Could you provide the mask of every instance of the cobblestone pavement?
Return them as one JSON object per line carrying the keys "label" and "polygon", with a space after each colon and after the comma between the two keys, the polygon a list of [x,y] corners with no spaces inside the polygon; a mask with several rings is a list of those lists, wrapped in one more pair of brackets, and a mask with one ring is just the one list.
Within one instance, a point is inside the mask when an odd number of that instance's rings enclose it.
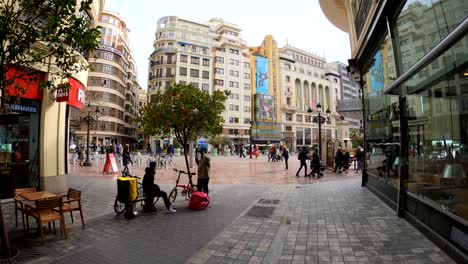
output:
{"label": "cobblestone pavement", "polygon": [[[321,180],[296,178],[297,158],[293,156],[289,171],[282,170],[284,165],[279,163],[267,163],[265,157],[254,160],[231,157],[213,157],[213,179],[210,183],[212,207],[203,211],[192,211],[186,208],[188,202],[183,199],[176,201],[177,213],[169,215],[163,206],[162,202],[158,202],[158,213],[141,214],[135,219],[128,221],[112,212],[116,191],[116,174],[100,174],[99,166],[87,167],[70,166],[69,186],[82,190],[86,227],[82,229],[76,213],[74,225],[70,221],[70,217],[66,216],[68,240],[49,232],[44,246],[37,237],[25,236],[21,230],[14,228],[14,215],[12,202],[4,204],[5,215],[13,245],[20,249],[18,262],[25,263],[252,263],[453,263],[449,258],[406,221],[396,217],[395,213],[368,191],[360,186],[360,178],[358,174],[333,175],[327,172]],[[174,184],[175,176],[170,168],[161,168],[157,173],[156,180],[164,190],[169,191]],[[131,170],[133,174],[143,176],[142,167],[134,166]],[[173,166],[183,168],[183,159],[177,156]]]}

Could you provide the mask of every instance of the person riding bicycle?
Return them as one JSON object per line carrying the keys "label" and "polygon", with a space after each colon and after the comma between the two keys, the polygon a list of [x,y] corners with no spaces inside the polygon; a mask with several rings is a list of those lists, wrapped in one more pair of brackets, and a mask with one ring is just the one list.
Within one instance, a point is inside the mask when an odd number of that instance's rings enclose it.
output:
{"label": "person riding bicycle", "polygon": [[166,192],[162,191],[158,185],[154,183],[154,176],[156,172],[156,162],[152,161],[149,165],[149,167],[145,169],[145,174],[143,178],[142,187],[143,185],[143,191],[145,195],[145,200],[143,208],[143,212],[155,212],[156,210],[153,201],[154,197],[161,197],[163,200],[166,207],[171,213],[175,213],[176,211],[171,204],[169,200]]}

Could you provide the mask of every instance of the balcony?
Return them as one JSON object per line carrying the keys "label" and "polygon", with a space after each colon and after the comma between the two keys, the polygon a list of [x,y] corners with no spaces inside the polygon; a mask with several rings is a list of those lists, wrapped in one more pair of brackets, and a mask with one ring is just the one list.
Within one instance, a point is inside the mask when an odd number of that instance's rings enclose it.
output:
{"label": "balcony", "polygon": [[295,113],[297,111],[296,106],[290,105],[282,105],[281,108],[284,111],[290,113]]}
{"label": "balcony", "polygon": [[173,47],[171,48],[166,47],[162,47],[157,49],[154,51],[157,53],[165,52],[163,53],[175,53],[177,50],[178,49]]}
{"label": "balcony", "polygon": [[362,0],[360,3],[359,8],[356,14],[356,18],[354,23],[357,37],[359,38],[361,34],[366,21],[367,21],[372,5],[374,1],[372,0]]}

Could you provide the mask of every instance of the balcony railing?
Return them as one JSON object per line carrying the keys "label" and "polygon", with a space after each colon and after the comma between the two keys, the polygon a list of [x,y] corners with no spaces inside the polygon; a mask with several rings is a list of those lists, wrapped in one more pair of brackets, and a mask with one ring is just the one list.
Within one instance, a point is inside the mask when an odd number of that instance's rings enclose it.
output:
{"label": "balcony railing", "polygon": [[364,26],[369,14],[370,10],[372,6],[373,0],[361,0],[358,11],[356,14],[355,25],[356,33],[358,38],[359,38],[362,32]]}

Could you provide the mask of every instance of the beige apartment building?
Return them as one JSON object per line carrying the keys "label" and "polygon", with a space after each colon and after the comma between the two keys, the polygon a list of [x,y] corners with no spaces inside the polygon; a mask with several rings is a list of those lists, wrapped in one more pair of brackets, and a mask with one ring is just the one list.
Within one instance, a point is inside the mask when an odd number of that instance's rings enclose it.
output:
{"label": "beige apartment building", "polygon": [[[226,110],[223,114],[225,121],[224,136],[231,138],[233,142],[248,142],[251,112],[250,101],[250,69],[247,46],[240,36],[240,29],[235,25],[219,19],[212,19],[206,23],[200,23],[179,18],[174,16],[159,18],[156,33],[156,39],[154,43],[154,52],[150,55],[149,62],[148,101],[151,102],[151,95],[173,83],[189,84],[211,94],[214,89],[231,91],[231,95],[226,103]],[[171,138],[161,139],[153,136],[150,144],[153,152],[173,143]]]}
{"label": "beige apartment building", "polygon": [[[94,114],[99,108],[98,121],[91,124],[90,129],[90,143],[100,145],[126,143],[136,143],[138,132],[134,118],[138,115],[139,93],[136,72],[136,68],[133,56],[129,46],[129,30],[124,20],[119,14],[105,10],[100,17],[99,24],[101,27],[101,36],[100,45],[98,49],[94,51],[94,58],[89,59],[94,71],[89,73],[88,80],[87,101],[91,106],[87,110]],[[86,143],[86,124],[82,124],[75,132],[75,143]],[[79,118],[80,114],[75,112],[74,118]]]}
{"label": "beige apartment building", "polygon": [[[322,132],[322,157],[325,157],[326,150],[325,145],[327,141],[335,141],[342,137],[337,126],[336,100],[340,95],[340,80],[336,72],[325,69],[326,62],[325,58],[287,44],[280,50],[281,83],[283,92],[282,103],[282,128],[285,145],[292,150],[296,150],[302,146],[308,146],[318,144],[318,124],[311,122],[311,118],[318,115],[316,109],[316,105],[320,102],[322,109],[321,115],[326,116],[326,110],[330,110],[330,120],[321,126]],[[311,109],[312,113],[307,112]]]}

